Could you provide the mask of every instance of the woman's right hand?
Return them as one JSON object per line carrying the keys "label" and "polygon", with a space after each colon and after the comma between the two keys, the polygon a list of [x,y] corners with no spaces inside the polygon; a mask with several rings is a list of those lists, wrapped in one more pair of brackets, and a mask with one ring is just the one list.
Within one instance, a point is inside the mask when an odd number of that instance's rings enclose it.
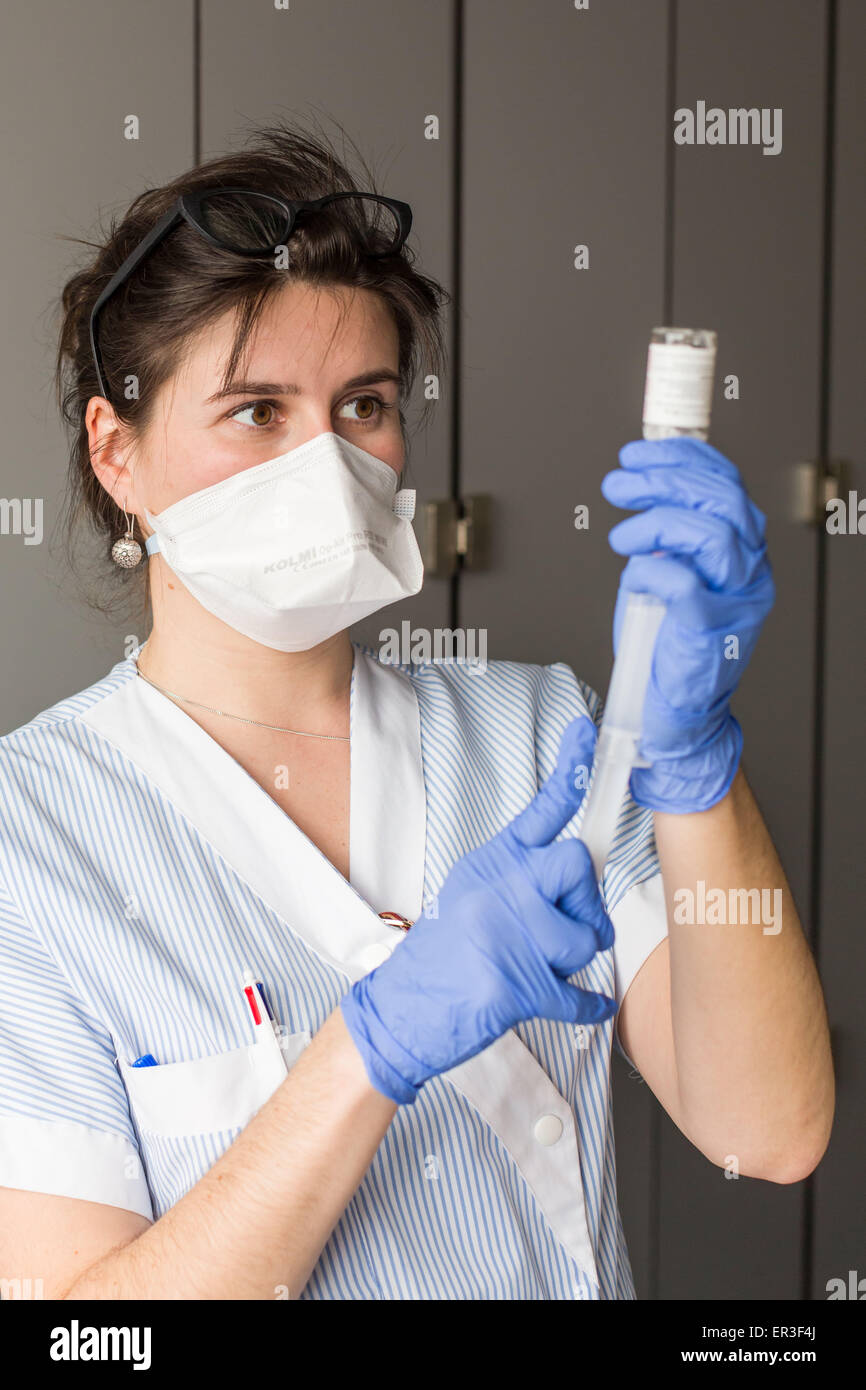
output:
{"label": "woman's right hand", "polygon": [[616,1010],[615,1000],[567,983],[567,977],[614,943],[614,928],[602,904],[588,850],[579,838],[552,843],[579,808],[584,792],[575,786],[577,766],[591,767],[597,731],[591,719],[575,719],[563,736],[557,768],[527,808],[489,842],[461,858],[451,869],[438,896],[438,918],[419,917],[387,961],[356,982],[340,1003],[343,1016],[374,1087],[398,1103],[412,1103],[424,1082],[479,1053],[518,1022],[536,1017],[589,1025],[607,1020]]}

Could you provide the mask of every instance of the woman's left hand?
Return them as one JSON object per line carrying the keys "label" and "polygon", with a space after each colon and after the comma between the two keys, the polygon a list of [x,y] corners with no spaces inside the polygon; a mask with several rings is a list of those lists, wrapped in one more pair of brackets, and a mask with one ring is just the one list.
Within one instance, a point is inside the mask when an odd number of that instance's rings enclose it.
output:
{"label": "woman's left hand", "polygon": [[608,539],[615,552],[630,557],[621,577],[614,617],[614,650],[616,654],[625,603],[631,591],[652,592],[667,603],[667,612],[659,630],[645,705],[640,752],[653,766],[633,770],[630,787],[637,803],[658,810],[679,813],[706,810],[725,796],[737,771],[743,742],[741,727],[729,710],[730,699],[753,652],[762,625],[776,598],[765,540],[765,516],[749,499],[736,467],[711,445],[686,436],[628,442],[619,452],[620,468],[606,475],[600,487],[605,498],[616,506],[646,510],[613,526]]}

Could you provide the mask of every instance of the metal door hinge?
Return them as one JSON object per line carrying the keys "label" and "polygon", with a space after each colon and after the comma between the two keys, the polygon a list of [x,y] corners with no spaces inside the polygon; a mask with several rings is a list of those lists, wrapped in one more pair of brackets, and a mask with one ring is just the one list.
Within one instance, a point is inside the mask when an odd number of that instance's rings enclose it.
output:
{"label": "metal door hinge", "polygon": [[423,503],[422,514],[423,518],[422,555],[426,574],[436,577],[451,577],[461,568],[477,571],[488,567],[490,559],[490,514],[492,498],[487,495],[471,495],[461,499],[443,499]]}
{"label": "metal door hinge", "polygon": [[833,499],[841,498],[846,491],[850,467],[849,460],[834,459],[800,461],[794,464],[791,497],[791,520],[823,528],[826,521],[826,504]]}

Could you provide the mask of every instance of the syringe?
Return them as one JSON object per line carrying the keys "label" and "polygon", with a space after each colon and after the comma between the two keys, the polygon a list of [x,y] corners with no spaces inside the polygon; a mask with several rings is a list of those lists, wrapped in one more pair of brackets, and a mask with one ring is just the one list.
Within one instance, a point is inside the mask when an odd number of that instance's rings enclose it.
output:
{"label": "syringe", "polygon": [[[651,594],[631,593],[626,602],[612,674],[578,833],[589,849],[597,879],[600,883],[613,842],[632,767],[649,765],[637,754],[642,732],[643,710],[657,635],[666,612],[665,602]],[[648,354],[642,428],[645,440],[687,435],[706,441],[709,429],[717,339],[714,331],[664,327],[653,329]]]}

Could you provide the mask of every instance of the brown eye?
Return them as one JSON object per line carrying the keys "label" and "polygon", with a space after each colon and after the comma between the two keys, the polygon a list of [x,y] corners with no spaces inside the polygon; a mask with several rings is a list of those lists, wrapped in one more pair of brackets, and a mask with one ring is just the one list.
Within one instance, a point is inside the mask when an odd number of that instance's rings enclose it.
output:
{"label": "brown eye", "polygon": [[[236,421],[245,428],[261,432],[272,428],[276,423],[275,415],[277,407],[275,402],[264,400],[259,400],[245,405],[232,412],[230,418]],[[244,415],[248,416],[248,420],[242,420]]]}
{"label": "brown eye", "polygon": [[370,395],[365,395],[352,398],[340,408],[340,413],[349,412],[343,416],[356,424],[375,424],[383,422],[385,411],[395,409],[376,396]]}

